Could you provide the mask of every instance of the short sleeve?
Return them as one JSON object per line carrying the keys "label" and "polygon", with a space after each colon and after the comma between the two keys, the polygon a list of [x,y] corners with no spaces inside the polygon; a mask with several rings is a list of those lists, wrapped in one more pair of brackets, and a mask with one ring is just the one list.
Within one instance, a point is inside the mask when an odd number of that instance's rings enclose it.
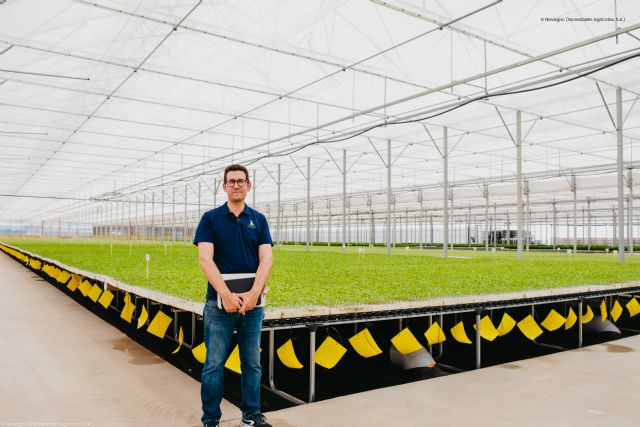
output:
{"label": "short sleeve", "polygon": [[273,246],[272,238],[271,237],[268,223],[265,216],[261,214],[261,218],[262,225],[260,228],[260,232],[258,238],[258,245],[269,244]]}
{"label": "short sleeve", "polygon": [[207,242],[214,243],[214,235],[213,237],[214,226],[212,216],[207,213],[205,213],[202,217],[199,223],[194,237],[193,244],[197,246],[199,242]]}

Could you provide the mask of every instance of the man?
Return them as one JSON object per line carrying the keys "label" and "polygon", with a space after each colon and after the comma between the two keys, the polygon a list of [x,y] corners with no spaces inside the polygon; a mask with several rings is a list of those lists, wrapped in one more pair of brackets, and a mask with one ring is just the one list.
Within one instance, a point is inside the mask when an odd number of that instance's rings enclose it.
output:
{"label": "man", "polygon": [[[245,199],[252,186],[247,169],[240,165],[232,165],[225,168],[223,187],[228,199],[226,203],[205,213],[202,217],[195,234],[194,244],[198,246],[199,264],[208,281],[207,300],[204,310],[204,333],[207,352],[201,379],[202,422],[205,427],[218,426],[221,416],[220,404],[223,396],[224,365],[229,354],[234,330],[236,330],[241,364],[242,414],[241,426],[272,427],[260,411],[260,386],[261,380],[260,345],[264,308],[255,306],[264,288],[272,267],[272,242],[267,221],[263,215],[245,204]],[[221,275],[225,273],[250,273],[256,273],[252,288],[248,292],[235,294],[230,291]],[[219,294],[224,309],[218,308],[217,299]]]}

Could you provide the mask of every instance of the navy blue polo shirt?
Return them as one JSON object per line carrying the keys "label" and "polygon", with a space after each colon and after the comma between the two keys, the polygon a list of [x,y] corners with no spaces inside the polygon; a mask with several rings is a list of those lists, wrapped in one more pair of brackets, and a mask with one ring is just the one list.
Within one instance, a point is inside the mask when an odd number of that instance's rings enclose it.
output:
{"label": "navy blue polo shirt", "polygon": [[[273,245],[266,217],[262,214],[246,205],[238,217],[231,212],[226,202],[222,205],[204,213],[200,221],[195,234],[193,244],[196,245],[200,242],[209,242],[214,244],[214,262],[221,273],[251,273],[256,272],[259,264],[259,257],[258,246],[265,244]],[[207,299],[216,299],[218,294],[208,282],[207,289]]]}

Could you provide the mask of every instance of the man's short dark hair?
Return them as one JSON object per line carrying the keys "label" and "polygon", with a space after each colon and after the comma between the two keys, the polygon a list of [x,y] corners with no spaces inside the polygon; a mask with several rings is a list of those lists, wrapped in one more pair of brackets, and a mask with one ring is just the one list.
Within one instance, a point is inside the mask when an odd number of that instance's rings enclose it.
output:
{"label": "man's short dark hair", "polygon": [[244,172],[246,181],[249,181],[249,173],[246,167],[243,166],[238,164],[233,164],[225,168],[224,173],[224,181],[226,184],[227,178],[227,176],[228,172],[235,171],[240,171]]}

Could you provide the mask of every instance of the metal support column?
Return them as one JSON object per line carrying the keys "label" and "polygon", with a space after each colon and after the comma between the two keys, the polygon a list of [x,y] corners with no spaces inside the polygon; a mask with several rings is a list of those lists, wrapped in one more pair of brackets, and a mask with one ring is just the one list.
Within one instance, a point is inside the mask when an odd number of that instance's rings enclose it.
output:
{"label": "metal support column", "polygon": [[423,231],[424,221],[423,214],[424,210],[423,205],[423,192],[424,191],[420,190],[419,197],[420,209],[418,217],[419,223],[419,248],[423,250]]}
{"label": "metal support column", "polygon": [[310,156],[307,159],[307,165],[306,176],[307,180],[306,203],[306,251],[309,252],[311,245],[311,230],[310,207],[310,183],[311,179],[310,164]]}
{"label": "metal support column", "polygon": [[528,180],[524,180],[524,192],[526,199],[527,212],[526,229],[525,239],[526,243],[526,252],[529,252],[530,248],[531,232],[531,219],[530,196],[530,188]]}
{"label": "metal support column", "polygon": [[342,185],[343,189],[342,210],[342,252],[346,251],[347,241],[347,230],[346,217],[347,201],[346,182],[347,178],[346,159],[346,149],[343,149],[343,157],[342,172],[343,176]]}
{"label": "metal support column", "polygon": [[155,213],[155,192],[152,192],[152,200],[151,221],[151,237],[152,243],[155,243],[155,234],[156,236],[155,229],[154,219]]}
{"label": "metal support column", "polygon": [[278,164],[277,179],[277,211],[276,215],[277,219],[276,221],[277,225],[276,234],[277,249],[279,249],[281,245],[281,164]]}
{"label": "metal support column", "polygon": [[386,164],[387,168],[387,208],[386,231],[386,241],[387,255],[391,255],[391,190],[391,141],[389,138],[387,141],[387,160]]}
{"label": "metal support column", "polygon": [[628,199],[628,228],[629,250],[628,248],[630,254],[633,254],[634,239],[633,226],[633,180],[632,169],[628,169],[627,184],[629,190]]}
{"label": "metal support column", "polygon": [[618,200],[618,259],[620,263],[624,263],[624,203],[623,194],[624,190],[623,183],[623,171],[622,167],[623,163],[623,130],[622,107],[622,90],[619,86],[616,90],[616,103],[617,153],[617,168]]}
{"label": "metal support column", "polygon": [[430,243],[432,243],[434,242],[433,231],[433,215],[431,215],[429,216],[430,226],[430,240],[429,238]]}
{"label": "metal support column", "polygon": [[576,179],[575,175],[572,175],[571,180],[571,191],[573,194],[573,253],[577,253],[577,190]]}
{"label": "metal support column", "polygon": [[160,221],[161,219],[160,229],[161,231],[159,239],[163,243],[165,239],[165,221],[164,217],[165,205],[165,191],[163,188],[162,192],[161,203],[161,210],[160,217],[161,215]]}
{"label": "metal support column", "polygon": [[175,187],[173,187],[172,190],[172,224],[171,228],[172,232],[171,241],[175,243],[176,229],[176,225],[175,204]]}
{"label": "metal support column", "polygon": [[612,246],[616,246],[617,224],[617,218],[615,206],[612,209]]}
{"label": "metal support column", "polygon": [[442,153],[443,159],[443,230],[443,257],[447,258],[448,256],[449,223],[448,212],[448,189],[449,191],[448,182],[448,131],[447,127],[443,127],[443,149]]}
{"label": "metal support column", "polygon": [[475,359],[476,364],[475,365],[476,369],[481,369],[481,332],[480,328],[481,318],[481,309],[478,309],[475,314],[476,325],[475,344]]}
{"label": "metal support column", "polygon": [[188,240],[187,234],[188,226],[187,216],[188,196],[188,187],[185,183],[184,194],[184,232],[182,237],[185,244]]}
{"label": "metal support column", "polygon": [[316,331],[315,327],[311,327],[310,332],[309,355],[309,394],[308,401],[309,403],[314,402],[315,398],[315,362],[316,340]]}
{"label": "metal support column", "polygon": [[516,111],[516,147],[517,169],[516,177],[517,185],[517,256],[520,261],[522,259],[523,243],[522,239],[523,227],[523,217],[522,194],[522,146],[521,123],[521,111]]}
{"label": "metal support column", "polygon": [[577,319],[578,327],[578,348],[581,348],[583,344],[583,329],[582,325],[583,325],[582,319],[583,313],[583,305],[584,299],[581,298],[578,307],[578,321]]}
{"label": "metal support column", "polygon": [[591,236],[591,206],[590,208],[591,203],[591,199],[587,197],[587,238],[588,250],[591,250],[592,241]]}
{"label": "metal support column", "polygon": [[483,184],[483,196],[485,199],[485,251],[488,251],[489,245],[489,218],[488,214],[489,210],[489,201],[488,184],[484,183],[486,184]]}
{"label": "metal support column", "polygon": [[555,201],[556,200],[552,201],[552,206],[553,210],[552,221],[553,222],[552,227],[552,240],[553,248],[555,249],[557,245],[557,205],[556,207],[557,202]]}

